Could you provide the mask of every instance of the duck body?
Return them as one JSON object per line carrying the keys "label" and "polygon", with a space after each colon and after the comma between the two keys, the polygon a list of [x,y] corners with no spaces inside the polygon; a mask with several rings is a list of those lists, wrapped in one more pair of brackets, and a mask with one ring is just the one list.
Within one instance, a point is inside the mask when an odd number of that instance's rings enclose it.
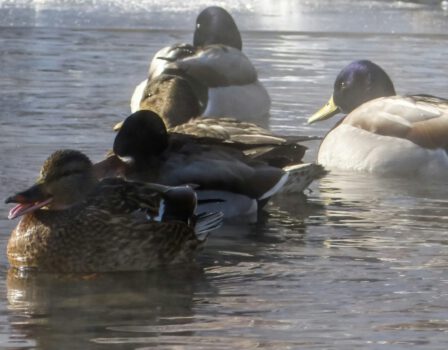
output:
{"label": "duck body", "polygon": [[[237,134],[273,136],[271,132],[252,122],[248,122],[234,117],[220,116],[206,117],[201,115],[207,103],[208,89],[204,90],[201,85],[195,84],[192,80],[180,75],[170,74],[165,73],[153,79],[145,86],[139,110],[148,110],[156,112],[163,120],[165,124],[170,131],[194,134],[200,133],[203,136],[207,136],[207,130],[214,137],[220,134],[220,136]],[[230,104],[223,107],[229,109],[237,108],[237,105]],[[236,113],[229,114],[244,114],[247,109],[243,108]],[[115,125],[114,130],[118,130],[121,126],[121,122]],[[252,113],[247,111],[249,117]],[[242,98],[243,93],[237,98]]]}
{"label": "duck body", "polygon": [[[152,80],[164,73],[177,74],[196,81],[196,86],[201,84],[206,93],[200,115],[207,117],[233,117],[243,121],[256,122],[265,125],[269,117],[269,113],[271,102],[270,97],[266,89],[258,79],[257,73],[253,65],[244,53],[234,48],[221,45],[211,45],[197,50],[190,56],[177,59],[173,62],[159,59],[155,57],[151,66],[151,76],[137,85],[131,98],[131,113],[144,108],[143,102],[145,98],[145,90]],[[161,51],[168,51],[174,47],[170,47]],[[161,60],[159,65],[154,64]]]}
{"label": "duck body", "polygon": [[[11,235],[7,249],[8,259],[12,267],[22,269],[34,269],[50,272],[91,272],[147,270],[171,264],[191,262],[204,241],[198,234],[198,230],[204,232],[217,227],[220,220],[219,215],[199,218],[193,214],[196,204],[195,192],[189,187],[172,188],[154,184],[128,182],[120,178],[103,180],[91,185],[83,199],[69,206],[66,198],[74,198],[68,193],[65,199],[60,189],[77,182],[80,170],[73,158],[58,175],[53,173],[29,189],[10,198],[6,201],[20,203],[11,210],[10,218],[23,216]],[[79,154],[65,151],[62,157],[78,157]],[[77,187],[76,192],[84,192],[83,187]],[[39,204],[38,196],[43,202]],[[58,201],[58,206],[52,207]]]}
{"label": "duck body", "polygon": [[258,79],[255,68],[245,54],[241,51],[242,45],[240,33],[230,14],[222,8],[216,6],[207,8],[198,15],[193,45],[185,44],[177,44],[161,49],[154,57],[150,65],[148,78],[140,83],[135,89],[131,99],[131,111],[134,112],[142,108],[140,104],[144,98],[145,87],[155,78],[161,74],[174,72],[181,75],[186,76],[200,84],[207,90],[207,97],[200,115],[208,117],[234,117],[241,120],[267,124],[271,101],[267,91]]}
{"label": "duck body", "polygon": [[[148,78],[139,83],[134,90],[130,101],[131,112],[133,113],[141,109],[145,109],[145,105],[142,103],[153,94],[158,94],[159,85],[163,85],[164,80],[158,78],[164,75],[168,75],[165,71],[170,63],[195,54],[196,48],[192,45],[180,43],[177,43],[163,48],[156,53],[150,64],[148,74]],[[151,98],[149,103],[153,103]],[[162,89],[167,89],[166,87],[162,87]],[[202,89],[206,89],[205,85]],[[159,80],[156,82],[153,80]]]}
{"label": "duck body", "polygon": [[327,105],[310,118],[312,123],[317,118],[342,111],[349,113],[328,132],[321,144],[318,153],[318,163],[329,169],[339,169],[368,172],[373,174],[409,177],[418,176],[442,177],[448,175],[448,100],[428,95],[416,95],[404,96],[396,95],[389,77],[380,68],[369,61],[355,61],[341,72],[335,83],[335,92]]}
{"label": "duck body", "polygon": [[[241,147],[245,143],[247,149],[246,154],[260,154],[261,147],[272,150],[269,154],[277,159],[284,158],[283,164],[288,165],[301,162],[303,156],[307,148],[298,143],[301,142],[319,139],[318,137],[308,136],[291,136],[277,135],[266,129],[254,123],[242,121],[232,117],[200,117],[197,112],[201,110],[201,93],[192,85],[188,79],[178,75],[163,74],[153,79],[146,87],[144,94],[145,96],[141,103],[141,110],[135,113],[150,114],[154,113],[162,119],[170,134],[173,140],[180,139],[180,134],[186,134],[194,137],[183,136],[183,141],[189,143],[199,143],[202,139],[202,145],[212,142],[216,147],[217,143]],[[146,132],[142,131],[137,137],[145,147],[154,147],[146,140],[149,136],[142,136]],[[124,122],[120,122],[114,126],[114,130],[119,131]],[[141,130],[147,130],[151,127],[142,121]],[[136,144],[133,149],[140,148]],[[140,117],[135,117],[136,121]],[[258,150],[254,151],[257,146]],[[160,140],[165,143],[165,140]]]}
{"label": "duck body", "polygon": [[[204,95],[202,89],[183,76],[165,73],[153,79],[144,89],[144,97],[140,105],[142,111],[152,111],[160,116],[170,133],[193,135],[197,137],[211,140],[218,139],[232,143],[246,144],[250,147],[268,145],[272,148],[273,144],[277,146],[274,152],[277,159],[283,155],[291,159],[290,163],[299,163],[307,149],[298,142],[314,140],[319,138],[311,136],[292,136],[276,135],[254,123],[242,121],[232,117],[198,117],[203,107]],[[124,122],[119,122],[114,126],[114,130],[118,131]]]}
{"label": "duck body", "polygon": [[[279,145],[280,139],[270,135],[254,137],[254,143],[244,143],[229,141],[228,137],[221,138],[203,137],[186,134],[168,133],[163,122],[157,114],[146,109],[133,114],[126,119],[114,141],[114,155],[95,165],[100,178],[107,176],[122,176],[128,179],[143,181],[154,181],[173,186],[177,184],[194,184],[199,197],[199,209],[204,201],[210,199],[207,194],[212,191],[223,206],[227,205],[229,210],[223,209],[225,217],[229,218],[230,212],[235,212],[234,208],[241,204],[240,213],[260,209],[270,197],[279,192],[296,176],[303,179],[304,183],[289,188],[290,192],[301,192],[315,179],[321,177],[325,173],[320,166],[300,164],[298,157],[302,158],[305,148],[295,143]],[[232,120],[229,118],[227,125],[231,131]],[[229,199],[230,194],[235,194],[234,200]],[[278,146],[280,154],[274,154]],[[239,135],[242,140],[248,136]],[[285,166],[293,166],[285,171]],[[224,195],[216,195],[219,191]],[[243,201],[243,196],[249,200]],[[290,151],[291,157],[287,156]]]}
{"label": "duck body", "polygon": [[[381,175],[414,176],[445,176],[448,172],[448,158],[447,151],[448,143],[448,104],[442,100],[435,104],[434,98],[427,99],[421,96],[394,96],[380,98],[364,103],[348,115],[334,128],[324,138],[318,152],[318,162],[329,169],[336,168],[347,170],[363,171]],[[447,134],[444,136],[444,129]]]}
{"label": "duck body", "polygon": [[[193,260],[196,251],[201,244],[195,233],[194,228],[188,227],[182,222],[170,222],[162,223],[148,220],[143,214],[109,210],[104,207],[105,201],[112,199],[98,188],[97,195],[101,196],[102,200],[89,200],[71,209],[61,211],[39,210],[34,213],[25,215],[14,230],[8,244],[8,258],[11,266],[18,268],[36,268],[43,271],[68,272],[136,271],[153,269],[164,265],[175,264]],[[115,183],[113,187],[123,188],[122,184]]]}
{"label": "duck body", "polygon": [[233,117],[243,121],[258,122],[262,124],[269,118],[270,98],[267,91],[258,79],[257,71],[245,54],[241,51],[232,47],[221,45],[209,45],[196,51],[194,55],[188,56],[167,65],[165,69],[186,75],[206,86],[208,91],[207,98],[207,103],[202,113],[204,117]]}

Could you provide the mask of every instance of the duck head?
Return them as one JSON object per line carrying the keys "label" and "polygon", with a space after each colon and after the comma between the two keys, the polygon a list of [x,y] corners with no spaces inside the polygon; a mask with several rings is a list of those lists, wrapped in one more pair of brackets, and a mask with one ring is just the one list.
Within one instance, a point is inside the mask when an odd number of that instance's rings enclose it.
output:
{"label": "duck head", "polygon": [[140,110],[126,118],[115,138],[113,146],[113,151],[123,162],[134,165],[143,164],[151,157],[160,155],[167,149],[169,142],[169,136],[165,125],[162,119],[155,112],[148,110]]}
{"label": "duck head", "polygon": [[197,47],[216,44],[220,44],[233,47],[239,50],[242,50],[242,41],[240,32],[232,16],[223,8],[216,6],[211,6],[203,10],[198,16],[196,22],[196,27],[193,40],[193,45]]}
{"label": "duck head", "polygon": [[385,71],[379,66],[368,60],[359,60],[351,63],[340,72],[335,81],[333,94],[325,106],[308,119],[308,124],[327,119],[338,113],[342,112],[347,114],[366,102],[381,97],[392,96],[396,94],[393,83]]}
{"label": "duck head", "polygon": [[93,173],[92,164],[88,157],[79,151],[71,150],[61,150],[55,152],[44,162],[38,180],[33,186],[6,199],[5,203],[19,203],[10,212],[8,218],[13,219],[20,216],[34,211],[45,206],[50,210],[59,210],[66,209],[84,199],[92,190],[97,183]]}

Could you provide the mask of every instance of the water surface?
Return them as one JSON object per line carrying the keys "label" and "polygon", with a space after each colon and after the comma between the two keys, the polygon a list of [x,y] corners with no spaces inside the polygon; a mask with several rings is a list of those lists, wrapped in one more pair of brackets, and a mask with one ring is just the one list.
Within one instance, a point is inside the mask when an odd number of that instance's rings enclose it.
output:
{"label": "water surface", "polygon": [[[336,171],[312,186],[306,198],[280,197],[268,207],[259,224],[251,226],[228,226],[211,237],[195,268],[144,273],[80,276],[17,276],[9,271],[5,254],[0,255],[0,348],[18,349],[276,349],[446,349],[448,341],[447,255],[448,197],[447,183],[424,180],[387,179]],[[111,126],[129,114],[129,98],[135,85],[145,77],[149,58],[161,47],[172,42],[191,42],[194,17],[209,2],[149,1],[0,1],[0,92],[2,137],[0,141],[0,199],[33,183],[44,159],[57,148],[75,148],[84,151],[94,160],[100,160],[110,146],[114,137]],[[226,1],[221,2],[232,12],[243,30],[244,50],[253,61],[273,100],[271,129],[288,134],[324,135],[335,121],[306,126],[305,119],[329,98],[336,73],[353,59],[368,58],[383,66],[393,79],[399,93],[427,93],[448,97],[448,14],[446,2],[360,1]],[[16,223],[6,220],[8,206],[0,208],[0,251],[4,252],[9,234]],[[307,159],[314,160],[318,143],[310,143]]]}

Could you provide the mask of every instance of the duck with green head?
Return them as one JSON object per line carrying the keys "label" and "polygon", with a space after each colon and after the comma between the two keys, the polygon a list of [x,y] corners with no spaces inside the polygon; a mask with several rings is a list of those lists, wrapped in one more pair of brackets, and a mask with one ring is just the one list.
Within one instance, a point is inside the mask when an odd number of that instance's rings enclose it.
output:
{"label": "duck with green head", "polygon": [[21,218],[10,238],[7,249],[8,259],[12,267],[22,269],[33,269],[52,272],[80,272],[84,273],[110,271],[147,270],[161,266],[189,261],[192,261],[198,249],[203,243],[203,234],[218,227],[223,216],[219,213],[196,216],[194,212],[196,208],[196,194],[190,187],[169,187],[155,184],[130,182],[118,178],[97,181],[90,159],[80,152],[72,150],[62,150],[54,153],[44,162],[37,184],[8,198],[5,203],[18,203],[9,213],[9,219]]}
{"label": "duck with green head", "polygon": [[325,106],[309,118],[308,122],[312,123],[327,119],[341,112],[348,114],[328,132],[321,144],[318,153],[318,162],[329,169],[338,169],[362,171],[384,175],[445,177],[448,173],[448,99],[427,95],[397,95],[391,79],[382,68],[368,60],[359,60],[351,63],[340,72],[335,81],[333,95]]}

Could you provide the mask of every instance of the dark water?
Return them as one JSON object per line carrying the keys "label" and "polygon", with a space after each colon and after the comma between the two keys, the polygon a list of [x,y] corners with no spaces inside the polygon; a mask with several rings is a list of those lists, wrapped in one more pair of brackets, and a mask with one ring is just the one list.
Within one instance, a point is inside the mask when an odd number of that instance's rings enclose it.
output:
{"label": "dark water", "polygon": [[[5,253],[0,256],[0,349],[256,349],[446,349],[448,345],[448,190],[445,182],[386,179],[351,173],[333,173],[314,185],[306,198],[278,198],[256,226],[228,226],[211,237],[195,268],[144,273],[83,276],[15,276],[8,271]],[[99,161],[110,146],[114,136],[110,127],[128,114],[128,102],[134,85],[145,77],[149,57],[160,47],[173,42],[190,41],[195,14],[209,2],[194,3],[142,1],[21,1],[0,1],[0,123],[2,134],[0,141],[0,199],[32,183],[44,159],[57,148],[78,148]],[[369,58],[387,69],[400,93],[427,93],[448,97],[448,3],[437,1],[403,2],[394,1],[222,1],[243,27],[244,50],[254,62],[273,99],[271,129],[284,133],[322,135],[333,124],[331,120],[316,126],[305,126],[306,118],[330,96],[334,76],[352,59]],[[1,207],[0,216],[0,251],[4,252],[9,234],[16,222],[6,220],[8,206]],[[314,159],[318,144],[310,142],[308,159]]]}

